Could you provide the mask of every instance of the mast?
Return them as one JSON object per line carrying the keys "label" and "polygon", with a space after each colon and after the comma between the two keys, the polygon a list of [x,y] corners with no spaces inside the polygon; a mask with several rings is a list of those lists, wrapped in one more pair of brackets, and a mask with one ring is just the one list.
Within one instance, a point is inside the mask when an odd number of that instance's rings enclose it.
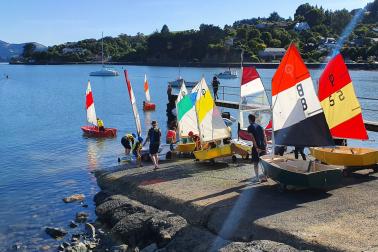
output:
{"label": "mast", "polygon": [[103,57],[104,59],[103,45],[103,32],[102,32],[101,47],[101,52],[102,50],[101,57],[102,66],[104,66],[104,61]]}

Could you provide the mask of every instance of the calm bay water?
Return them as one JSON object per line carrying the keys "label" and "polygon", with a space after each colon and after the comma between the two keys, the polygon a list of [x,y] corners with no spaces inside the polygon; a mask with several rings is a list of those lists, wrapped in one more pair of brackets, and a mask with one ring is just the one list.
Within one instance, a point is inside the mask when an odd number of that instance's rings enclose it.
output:
{"label": "calm bay water", "polygon": [[[18,241],[28,246],[28,250],[38,250],[39,246],[46,244],[53,245],[59,244],[44,233],[44,226],[59,226],[68,229],[67,225],[77,211],[86,210],[78,204],[63,204],[62,197],[77,193],[84,193],[87,197],[86,201],[89,205],[90,219],[95,219],[92,197],[98,190],[95,178],[90,172],[97,168],[106,168],[117,164],[117,157],[124,152],[119,140],[125,132],[136,132],[122,70],[127,67],[139,107],[144,132],[146,132],[152,120],[158,120],[164,134],[166,130],[166,91],[167,81],[174,80],[178,74],[178,68],[167,67],[115,66],[121,75],[117,77],[91,77],[87,74],[101,67],[93,65],[45,66],[18,66],[1,64],[0,69],[0,120],[1,124],[0,141],[0,251],[5,251]],[[84,103],[85,91],[88,79],[91,80],[97,115],[104,120],[105,126],[114,127],[119,130],[118,137],[113,139],[89,139],[82,136],[80,126],[85,125],[86,117]],[[378,98],[378,72],[360,71],[350,71],[358,96]],[[189,81],[199,80],[203,75],[209,84],[213,75],[224,70],[219,68],[181,68],[181,75]],[[156,112],[142,113],[143,89],[143,81],[145,72],[149,80],[152,99],[157,105]],[[370,110],[378,109],[378,101],[361,100],[365,119],[378,120],[378,113]],[[371,141],[361,143],[353,140],[350,144],[377,147],[378,134],[369,132]],[[259,73],[268,89],[274,70],[260,69]],[[221,85],[239,86],[240,79],[234,80],[221,80]],[[311,71],[315,81],[321,71]],[[236,96],[228,96],[232,100],[237,100]],[[231,112],[236,117],[236,112]]]}

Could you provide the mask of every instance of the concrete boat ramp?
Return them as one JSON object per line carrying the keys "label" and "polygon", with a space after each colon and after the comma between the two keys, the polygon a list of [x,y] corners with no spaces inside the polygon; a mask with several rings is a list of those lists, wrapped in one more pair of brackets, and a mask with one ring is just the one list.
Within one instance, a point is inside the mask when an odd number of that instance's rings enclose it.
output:
{"label": "concrete boat ramp", "polygon": [[369,170],[364,170],[343,179],[342,185],[327,191],[311,190],[301,190],[280,192],[277,185],[271,180],[265,183],[253,183],[250,179],[254,177],[253,166],[249,163],[241,161],[234,165],[228,159],[212,165],[191,160],[177,160],[162,164],[159,170],[153,171],[151,166],[145,166],[141,168],[135,168],[125,165],[96,171],[96,176],[101,189],[124,195],[130,198],[162,210],[167,210],[183,217],[191,224],[202,227],[223,238],[235,241],[270,240],[284,243],[299,249],[307,249],[317,251],[378,251],[378,176]]}

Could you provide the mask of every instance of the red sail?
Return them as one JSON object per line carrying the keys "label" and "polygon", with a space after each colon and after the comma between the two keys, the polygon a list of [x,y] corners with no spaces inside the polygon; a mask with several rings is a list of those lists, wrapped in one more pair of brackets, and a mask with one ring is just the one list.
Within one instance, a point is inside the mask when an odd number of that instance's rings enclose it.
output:
{"label": "red sail", "polygon": [[363,120],[361,107],[356,96],[350,76],[341,54],[338,54],[328,63],[319,80],[319,85],[318,96],[324,111],[332,136],[336,138],[346,138],[366,140],[368,137]]}

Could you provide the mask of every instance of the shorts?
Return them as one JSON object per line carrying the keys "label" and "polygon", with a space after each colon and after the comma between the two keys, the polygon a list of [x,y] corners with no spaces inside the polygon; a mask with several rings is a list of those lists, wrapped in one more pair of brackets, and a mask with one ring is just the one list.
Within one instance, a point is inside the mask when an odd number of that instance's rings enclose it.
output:
{"label": "shorts", "polygon": [[258,153],[256,148],[254,147],[252,147],[252,163],[258,163],[260,159],[259,157],[266,154],[266,151],[265,150],[260,152],[261,153]]}
{"label": "shorts", "polygon": [[149,148],[149,152],[152,156],[153,155],[158,153],[160,144],[150,144]]}
{"label": "shorts", "polygon": [[125,149],[131,149],[131,147],[130,143],[127,139],[123,138],[121,139],[121,143]]}

